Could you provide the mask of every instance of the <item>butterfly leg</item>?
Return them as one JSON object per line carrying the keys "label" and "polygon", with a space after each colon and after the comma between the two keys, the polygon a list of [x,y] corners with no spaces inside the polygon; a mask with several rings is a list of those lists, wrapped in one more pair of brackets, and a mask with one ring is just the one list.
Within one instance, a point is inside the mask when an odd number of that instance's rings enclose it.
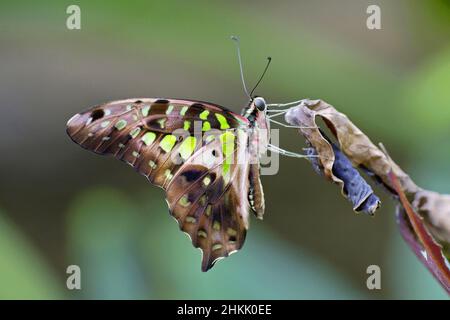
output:
{"label": "butterfly leg", "polygon": [[[273,110],[269,110],[265,111],[268,113],[272,113],[266,117],[268,118],[273,118],[284,114],[290,110],[291,109],[282,109],[284,110],[276,109],[271,109]],[[273,114],[274,113],[276,114]]]}
{"label": "butterfly leg", "polygon": [[285,150],[278,147],[274,145],[270,144],[266,148],[272,152],[273,152],[286,156],[300,158],[305,158],[320,157],[317,155],[309,155],[301,154]]}
{"label": "butterfly leg", "polygon": [[315,126],[296,126],[288,125],[283,123],[269,118],[270,123],[271,122],[287,128],[307,129],[316,129],[319,127]]}
{"label": "butterfly leg", "polygon": [[[286,109],[276,109],[268,110],[265,112],[271,113],[275,113],[267,116],[267,117],[270,122],[277,124],[283,127],[289,128],[304,129],[315,129],[319,127],[315,126],[294,126],[280,122],[276,120],[271,119],[284,114],[290,110],[290,108]],[[301,103],[299,104],[304,104],[304,100],[300,100],[282,105],[277,105],[280,106],[287,106],[292,104],[296,104]]]}

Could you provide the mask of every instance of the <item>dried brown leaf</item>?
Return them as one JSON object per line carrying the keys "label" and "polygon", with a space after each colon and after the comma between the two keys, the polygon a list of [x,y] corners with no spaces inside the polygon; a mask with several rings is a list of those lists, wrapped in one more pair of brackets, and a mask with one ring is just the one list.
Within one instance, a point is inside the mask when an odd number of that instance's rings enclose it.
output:
{"label": "dried brown leaf", "polygon": [[315,119],[316,112],[310,109],[304,104],[300,104],[299,106],[291,108],[286,114],[285,118],[288,123],[292,125],[305,127],[300,130],[303,135],[312,146],[320,157],[319,161],[322,166],[325,177],[333,181],[342,185],[342,180],[333,175],[333,171],[332,170],[335,157],[331,144],[324,138],[316,124]]}
{"label": "dried brown leaf", "polygon": [[313,151],[310,155],[319,155],[319,158],[309,158],[316,170],[321,172],[328,179],[340,185],[341,192],[353,205],[353,210],[357,212],[363,211],[372,215],[379,206],[380,202],[379,198],[374,194],[372,189],[361,176],[357,170],[353,168],[352,164],[346,155],[341,152],[338,146],[329,141],[325,135],[317,126],[315,119],[316,112],[308,108],[306,104],[302,104],[299,106],[291,109],[286,115],[286,121],[292,125],[304,127],[300,131],[306,139]]}
{"label": "dried brown leaf", "polygon": [[402,187],[407,195],[415,194],[419,189],[406,173],[404,173],[398,165],[389,162],[385,154],[357,127],[350,121],[346,115],[338,111],[331,105],[321,100],[306,100],[305,104],[319,116],[323,118],[330,129],[335,135],[340,145],[341,149],[349,158],[356,167],[362,166],[371,170],[376,176],[380,178],[385,185],[392,188],[391,182],[389,178],[389,173],[391,168],[400,181]]}
{"label": "dried brown leaf", "polygon": [[[313,100],[305,99],[297,106],[291,108],[286,114],[285,118],[288,123],[298,126],[317,127],[315,117],[321,117],[338,141],[340,149],[351,162],[353,166],[365,169],[387,188],[390,193],[401,203],[397,213],[397,222],[403,236],[412,249],[448,292],[450,292],[450,266],[449,262],[450,252],[450,195],[445,195],[423,189],[417,186],[412,180],[386,153],[381,150],[358,128],[350,121],[346,115],[338,111],[332,106],[321,100]],[[323,172],[328,179],[343,185],[342,180],[335,176],[332,169],[336,156],[330,143],[318,128],[306,128],[300,130],[320,157],[319,161],[323,167]]]}

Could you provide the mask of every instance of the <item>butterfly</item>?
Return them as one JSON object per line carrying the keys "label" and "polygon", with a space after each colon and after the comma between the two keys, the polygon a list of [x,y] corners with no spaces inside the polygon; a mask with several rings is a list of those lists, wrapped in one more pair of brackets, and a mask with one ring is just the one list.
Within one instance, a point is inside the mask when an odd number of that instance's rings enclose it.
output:
{"label": "butterfly", "polygon": [[[151,98],[129,99],[105,103],[75,115],[67,122],[67,133],[73,141],[86,149],[102,155],[110,155],[129,164],[153,184],[164,189],[170,213],[177,221],[181,230],[188,234],[194,246],[202,250],[202,271],[207,271],[220,259],[226,257],[242,248],[249,225],[249,210],[253,212],[259,220],[263,218],[265,207],[264,193],[260,177],[260,158],[268,150],[288,156],[301,157],[305,156],[284,150],[270,144],[270,122],[282,124],[270,118],[283,114],[288,110],[267,109],[271,107],[292,106],[299,102],[268,105],[263,97],[253,96],[254,91],[267,71],[271,58],[253,89],[249,94],[245,84],[238,40],[232,37],[236,41],[241,77],[245,92],[250,99],[240,115],[213,103],[191,100]],[[268,115],[269,111],[277,113],[272,116]]]}
{"label": "butterfly", "polygon": [[85,149],[104,155],[111,155],[129,164],[152,183],[164,189],[170,213],[178,222],[180,229],[189,235],[194,246],[200,248],[203,254],[202,261],[202,271],[208,271],[217,260],[226,257],[240,249],[244,242],[249,224],[249,208],[258,218],[262,219],[265,207],[263,190],[260,178],[260,164],[255,157],[265,152],[269,141],[269,122],[266,112],[267,105],[263,98],[255,97],[243,110],[241,116],[223,107],[211,103],[191,100],[139,98],[115,101],[99,105],[73,116],[67,123],[67,132],[71,139]]}

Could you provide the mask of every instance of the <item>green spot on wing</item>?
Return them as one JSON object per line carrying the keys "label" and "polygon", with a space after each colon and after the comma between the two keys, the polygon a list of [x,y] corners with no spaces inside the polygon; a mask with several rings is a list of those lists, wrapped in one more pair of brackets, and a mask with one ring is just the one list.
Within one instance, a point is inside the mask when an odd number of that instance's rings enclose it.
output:
{"label": "green spot on wing", "polygon": [[170,169],[166,169],[164,174],[167,180],[171,180],[173,177],[173,176]]}
{"label": "green spot on wing", "polygon": [[164,136],[162,140],[160,142],[160,147],[166,152],[170,152],[175,144],[177,139],[174,135],[169,135],[171,134]]}
{"label": "green spot on wing", "polygon": [[104,121],[101,123],[101,127],[104,128],[105,128],[109,125],[110,121]]}
{"label": "green spot on wing", "polygon": [[223,174],[225,177],[229,173],[231,166],[231,160],[232,160],[230,156],[234,153],[235,147],[235,136],[232,132],[228,131],[224,132],[226,133],[221,134],[219,138],[221,142],[222,148],[222,152],[224,156],[223,170]]}
{"label": "green spot on wing", "polygon": [[156,138],[156,134],[153,132],[146,132],[141,139],[144,143],[148,146],[152,144]]}
{"label": "green spot on wing", "polygon": [[153,169],[155,169],[157,167],[156,163],[152,160],[149,160],[148,165]]}
{"label": "green spot on wing", "polygon": [[199,118],[202,120],[207,120],[208,114],[209,116],[209,112],[208,110],[204,110],[204,111],[200,113]]}
{"label": "green spot on wing", "polygon": [[182,159],[186,160],[191,156],[195,149],[197,141],[196,137],[190,136],[189,135],[181,144],[179,150],[180,155],[182,158]]}
{"label": "green spot on wing", "polygon": [[180,115],[183,116],[184,116],[189,108],[188,106],[183,106],[181,110],[180,111]]}
{"label": "green spot on wing", "polygon": [[160,119],[157,121],[160,125],[161,129],[163,129],[166,121],[166,118],[161,118],[163,119]]}
{"label": "green spot on wing", "polygon": [[231,167],[230,163],[224,163],[223,166],[223,174],[226,184],[229,180],[228,174],[229,172]]}
{"label": "green spot on wing", "polygon": [[190,121],[186,120],[184,122],[184,130],[186,130],[186,131],[190,129],[191,123]]}
{"label": "green spot on wing", "polygon": [[222,146],[222,151],[224,155],[225,158],[229,156],[234,152],[235,146],[235,136],[232,132],[228,131],[227,131],[219,136]]}
{"label": "green spot on wing", "polygon": [[203,122],[202,131],[209,131],[211,128],[211,126],[209,122],[208,121],[204,121],[206,122]]}
{"label": "green spot on wing", "polygon": [[206,143],[208,143],[214,140],[216,136],[213,134],[209,134],[211,135],[207,135],[205,138]]}
{"label": "green spot on wing", "polygon": [[147,105],[143,106],[141,111],[143,116],[146,117],[148,116],[151,106],[150,105]]}
{"label": "green spot on wing", "polygon": [[212,179],[208,176],[207,176],[203,179],[203,183],[206,187],[207,186],[210,184],[211,180]]}
{"label": "green spot on wing", "polygon": [[166,115],[172,114],[170,113],[173,111],[174,107],[173,105],[169,105],[166,111]]}
{"label": "green spot on wing", "polygon": [[196,219],[195,218],[191,216],[187,216],[185,219],[186,222],[189,223],[196,223]]}
{"label": "green spot on wing", "polygon": [[179,204],[184,207],[186,207],[190,205],[190,203],[186,195],[185,195],[181,197],[179,201]]}
{"label": "green spot on wing", "polygon": [[127,121],[122,119],[116,122],[118,123],[115,124],[115,128],[118,130],[120,130],[124,129],[127,125]]}
{"label": "green spot on wing", "polygon": [[220,113],[216,113],[215,115],[220,124],[220,129],[226,129],[230,128],[230,126],[227,121],[226,117],[225,117],[221,114]]}
{"label": "green spot on wing", "polygon": [[139,127],[137,127],[133,129],[130,133],[130,135],[133,139],[137,137],[139,134],[141,130],[141,128]]}
{"label": "green spot on wing", "polygon": [[237,231],[231,228],[228,228],[227,230],[227,234],[232,237],[236,236],[237,235]]}

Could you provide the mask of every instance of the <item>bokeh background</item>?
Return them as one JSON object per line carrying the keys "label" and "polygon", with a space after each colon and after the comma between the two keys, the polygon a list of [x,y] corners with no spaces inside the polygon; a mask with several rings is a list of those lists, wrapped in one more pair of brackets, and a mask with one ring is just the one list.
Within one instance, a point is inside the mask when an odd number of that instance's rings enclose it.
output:
{"label": "bokeh background", "polygon": [[[442,0],[364,1],[360,0],[276,1],[10,1],[0,3],[0,95],[1,99],[0,154],[0,298],[165,299],[296,299],[300,298],[361,299],[448,298],[445,293],[413,255],[398,233],[395,223],[393,202],[376,188],[384,203],[374,218],[355,214],[337,188],[315,174],[307,161],[282,157],[278,175],[263,177],[267,208],[264,221],[253,219],[243,250],[218,264],[206,274],[200,271],[201,254],[178,229],[176,222],[168,215],[163,193],[120,161],[88,153],[72,143],[65,132],[65,124],[73,114],[102,102],[131,97],[180,97],[211,101],[239,111],[246,102],[239,76],[235,48],[228,36],[240,35],[246,75],[249,83],[254,83],[269,54],[273,59],[272,66],[257,93],[270,102],[286,102],[308,97],[324,99],[346,114],[376,142],[383,141],[394,158],[422,187],[449,194],[450,166],[450,2]],[[66,267],[72,264],[80,265],[82,272],[82,291],[69,291],[66,287]],[[372,264],[380,265],[382,273],[382,290],[369,291],[366,287],[366,267]],[[366,8],[370,3],[381,6],[382,30],[368,30]],[[289,150],[300,151],[304,143],[294,130],[282,130],[281,146]],[[81,6],[81,30],[68,30],[66,9],[71,3]]]}

